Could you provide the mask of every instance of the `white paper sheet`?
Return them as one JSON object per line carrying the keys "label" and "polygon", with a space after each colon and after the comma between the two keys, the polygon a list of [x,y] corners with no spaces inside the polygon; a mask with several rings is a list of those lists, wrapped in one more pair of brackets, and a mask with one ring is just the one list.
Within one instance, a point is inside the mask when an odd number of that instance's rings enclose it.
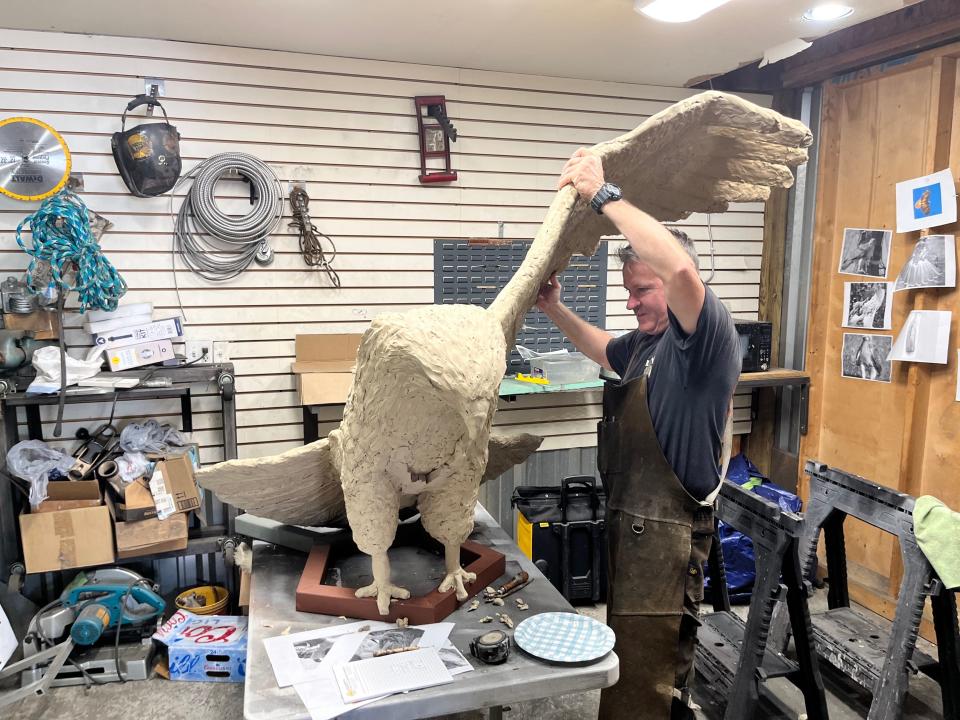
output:
{"label": "white paper sheet", "polygon": [[957,219],[957,195],[952,172],[948,169],[925,176],[901,182],[896,184],[896,200],[897,232],[904,233],[954,223]]}
{"label": "white paper sheet", "polygon": [[0,670],[2,670],[12,655],[17,646],[17,638],[1,606],[0,609]]}
{"label": "white paper sheet", "polygon": [[[360,702],[344,703],[334,673],[334,668],[356,658],[372,658],[377,651],[410,645],[413,640],[418,647],[431,647],[439,651],[441,660],[451,676],[472,670],[472,666],[448,640],[455,623],[441,623],[403,628],[381,622],[367,621],[269,639],[273,641],[293,639],[293,643],[275,643],[274,652],[277,658],[270,656],[276,674],[278,665],[287,669],[284,677],[294,677],[293,686],[310,713],[312,720],[331,720],[362,704],[374,701],[389,694],[380,693],[374,698]],[[333,641],[329,647],[319,647],[323,657],[303,675],[300,663],[304,660],[291,649],[299,642],[304,649],[309,646],[301,644],[319,637]],[[370,627],[368,631],[356,632],[360,627]],[[331,634],[332,629],[341,631]],[[272,649],[268,646],[268,656]]]}
{"label": "white paper sheet", "polygon": [[952,313],[948,311],[936,311],[916,310],[911,312],[898,335],[888,356],[888,360],[944,364],[948,362],[949,337]]}
{"label": "white paper sheet", "polygon": [[850,328],[881,329],[889,330],[892,326],[891,321],[893,294],[893,283],[885,282],[872,283],[846,282],[844,286],[844,314],[842,326]]}
{"label": "white paper sheet", "polygon": [[892,236],[892,230],[880,228],[844,228],[841,251],[838,267],[838,273],[843,274],[887,278]]}
{"label": "white paper sheet", "polygon": [[844,333],[841,357],[841,376],[848,378],[878,382],[891,382],[892,365],[888,357],[893,341],[893,335]]}
{"label": "white paper sheet", "polygon": [[348,705],[344,703],[334,672],[336,667],[344,665],[357,650],[366,634],[355,632],[339,636],[324,657],[317,668],[310,673],[310,680],[295,682],[294,687],[311,716],[311,720],[332,720],[359,706],[387,696],[387,693]]}
{"label": "white paper sheet", "polygon": [[929,235],[918,240],[910,257],[900,271],[895,284],[894,291],[933,287],[956,287],[956,255],[954,235]]}
{"label": "white paper sheet", "polygon": [[375,621],[361,621],[316,629],[288,635],[282,635],[265,639],[264,646],[272,665],[279,687],[286,687],[299,681],[308,679],[314,675],[337,638],[356,633],[395,627],[391,624]]}
{"label": "white paper sheet", "polygon": [[426,647],[417,650],[370,658],[344,664],[333,668],[343,700],[351,704],[380,696],[424,688],[452,682],[453,678],[447,670],[436,648]]}

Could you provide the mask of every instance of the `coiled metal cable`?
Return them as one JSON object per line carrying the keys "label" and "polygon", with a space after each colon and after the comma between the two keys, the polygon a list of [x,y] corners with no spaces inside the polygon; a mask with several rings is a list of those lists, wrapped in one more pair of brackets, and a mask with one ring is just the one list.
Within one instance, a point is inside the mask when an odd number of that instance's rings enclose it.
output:
{"label": "coiled metal cable", "polygon": [[[282,213],[283,196],[281,183],[270,167],[254,156],[243,153],[223,153],[211,157],[198,165],[178,181],[177,186],[190,178],[194,181],[176,217],[174,232],[175,247],[188,267],[196,274],[210,281],[224,281],[236,277],[250,265],[262,244],[279,223]],[[224,176],[234,171],[251,182],[254,195],[254,204],[249,213],[242,216],[230,215],[222,211],[216,204],[214,193],[217,184]]]}
{"label": "coiled metal cable", "polygon": [[[339,274],[332,268],[331,263],[336,258],[337,250],[334,241],[315,226],[310,218],[308,209],[310,199],[305,188],[294,186],[290,192],[289,199],[293,215],[293,221],[289,225],[298,229],[300,247],[303,259],[306,265],[316,268],[326,273],[333,287],[340,288],[341,284]],[[333,251],[328,259],[323,248],[321,238],[326,239]]]}

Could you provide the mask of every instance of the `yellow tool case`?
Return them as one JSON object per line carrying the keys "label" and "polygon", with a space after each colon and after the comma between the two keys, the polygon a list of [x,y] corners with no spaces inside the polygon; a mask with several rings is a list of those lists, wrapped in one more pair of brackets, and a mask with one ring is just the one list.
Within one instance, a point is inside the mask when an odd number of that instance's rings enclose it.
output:
{"label": "yellow tool case", "polygon": [[592,476],[575,476],[562,479],[560,486],[522,486],[515,488],[511,502],[518,512],[517,523],[518,546],[570,602],[602,602],[605,598],[607,579],[607,565],[605,515],[606,495]]}

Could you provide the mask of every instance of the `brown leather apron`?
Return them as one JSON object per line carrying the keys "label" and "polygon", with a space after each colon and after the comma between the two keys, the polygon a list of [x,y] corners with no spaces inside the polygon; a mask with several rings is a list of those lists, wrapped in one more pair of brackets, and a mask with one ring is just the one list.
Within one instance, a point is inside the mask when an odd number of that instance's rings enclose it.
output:
{"label": "brown leather apron", "polygon": [[599,720],[665,720],[670,717],[678,666],[682,665],[680,635],[685,596],[691,573],[701,582],[702,573],[691,564],[694,520],[701,524],[704,508],[686,491],[665,458],[655,434],[647,403],[647,376],[617,386],[607,383],[603,398],[604,413],[598,429],[598,466],[608,497],[607,521],[609,566],[608,570],[607,621],[616,634],[615,651],[620,659],[619,683],[601,693]]}

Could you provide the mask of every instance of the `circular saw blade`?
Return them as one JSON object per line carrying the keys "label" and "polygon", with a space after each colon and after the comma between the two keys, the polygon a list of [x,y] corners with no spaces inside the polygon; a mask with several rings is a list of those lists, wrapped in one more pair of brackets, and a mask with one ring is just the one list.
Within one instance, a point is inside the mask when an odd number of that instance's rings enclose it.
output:
{"label": "circular saw blade", "polygon": [[37,119],[24,117],[13,117],[0,121],[0,193],[18,200],[29,201],[42,200],[60,191],[67,184],[71,169],[71,155],[64,139],[54,128]]}

